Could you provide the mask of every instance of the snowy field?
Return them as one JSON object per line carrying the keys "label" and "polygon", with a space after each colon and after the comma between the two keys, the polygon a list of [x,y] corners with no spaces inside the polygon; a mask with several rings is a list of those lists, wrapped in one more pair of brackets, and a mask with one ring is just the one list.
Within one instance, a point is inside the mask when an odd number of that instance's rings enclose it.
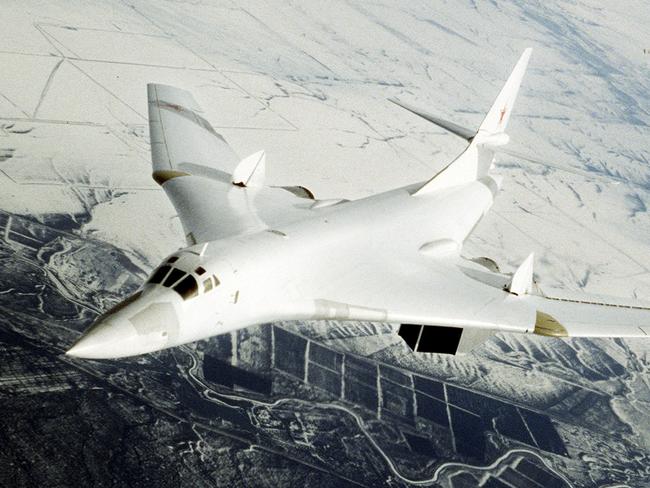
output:
{"label": "snowy field", "polygon": [[[543,287],[650,300],[650,36],[650,10],[645,1],[515,1],[511,2],[337,1],[320,2],[198,1],[7,2],[3,5],[0,40],[0,224],[4,224],[3,273],[0,290],[7,329],[62,351],[94,316],[138,284],[163,257],[184,244],[181,225],[163,191],[152,181],[148,138],[146,88],[148,81],[172,84],[192,91],[208,119],[242,157],[265,148],[271,184],[308,186],[318,198],[356,198],[429,178],[463,149],[463,142],[387,101],[392,96],[473,129],[480,122],[524,48],[535,49],[508,130],[517,150],[567,170],[552,169],[502,155],[497,164],[505,182],[492,210],[466,244],[465,256],[489,256],[509,273],[533,250],[536,255],[536,279]],[[358,326],[370,335],[358,337],[342,324],[330,324],[338,336],[313,323],[285,325],[288,329],[347,354],[355,354],[550,413],[569,453],[567,457],[536,450],[565,486],[647,486],[650,472],[650,340],[560,340],[501,335],[464,358],[412,357],[398,338],[370,325]],[[90,304],[73,326],[31,328],[11,325],[12,313],[35,317],[47,307],[40,293],[46,278],[65,300]],[[387,448],[377,462],[390,476],[345,481],[409,486],[410,482],[456,487],[447,461],[459,461],[452,454],[411,469],[413,476],[401,476]],[[83,243],[25,257],[24,247],[11,236],[29,234],[11,227],[20,221],[51,228]],[[501,470],[506,448],[500,447],[480,462],[462,462],[480,486],[493,486],[483,474]],[[183,440],[196,448],[168,451],[171,458],[218,456],[219,448],[194,430],[200,440]],[[20,290],[13,271],[25,259],[33,263],[34,283]],[[29,468],[13,466],[3,481],[29,485]],[[219,484],[196,469],[182,479],[189,485]],[[240,463],[237,483],[245,485],[259,480]],[[0,371],[0,397],[11,406],[6,386],[7,371]],[[306,478],[277,477],[284,484],[302,485]],[[38,296],[40,301],[18,306],[28,296]],[[229,449],[237,453],[251,448],[251,443]],[[604,400],[594,407],[587,392]],[[65,323],[54,307],[48,316]],[[566,400],[578,390],[585,400]],[[319,464],[317,447],[314,451],[310,466]],[[91,258],[78,250],[94,248]],[[109,247],[123,258],[108,257]],[[284,396],[301,397],[298,388]],[[11,460],[20,448],[12,444]]]}

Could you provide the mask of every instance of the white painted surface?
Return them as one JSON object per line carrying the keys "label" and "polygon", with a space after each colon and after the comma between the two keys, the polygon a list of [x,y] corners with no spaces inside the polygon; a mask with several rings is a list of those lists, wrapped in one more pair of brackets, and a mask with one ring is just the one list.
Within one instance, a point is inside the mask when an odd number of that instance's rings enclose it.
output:
{"label": "white painted surface", "polygon": [[[229,144],[210,126],[190,93],[165,85],[148,85],[153,172],[178,210],[190,247],[179,254],[178,262],[170,265],[194,276],[195,297],[185,297],[174,310],[174,334],[167,334],[171,313],[157,314],[153,308],[172,310],[169,286],[182,294],[172,283],[147,283],[141,296],[117,313],[100,318],[68,352],[79,357],[121,357],[170,347],[252,325],[285,320],[347,320],[416,324],[496,331],[589,337],[647,337],[643,327],[650,326],[650,305],[636,302],[632,309],[586,297],[579,301],[549,299],[533,292],[533,252],[529,255],[504,287],[485,279],[472,279],[472,274],[462,270],[461,246],[492,205],[500,186],[488,174],[495,156],[482,138],[503,134],[531,53],[526,49],[466,151],[425,184],[412,185],[318,210],[310,198],[302,198],[283,189],[263,186],[265,154],[262,150],[236,164]],[[220,283],[215,291],[200,285],[204,276],[216,275]],[[123,323],[141,324],[135,334]],[[560,328],[541,333],[551,323]],[[121,334],[129,346],[119,348]],[[539,329],[540,311],[547,320]],[[431,243],[455,243],[451,253],[448,246]],[[149,332],[166,337],[151,340]]]}

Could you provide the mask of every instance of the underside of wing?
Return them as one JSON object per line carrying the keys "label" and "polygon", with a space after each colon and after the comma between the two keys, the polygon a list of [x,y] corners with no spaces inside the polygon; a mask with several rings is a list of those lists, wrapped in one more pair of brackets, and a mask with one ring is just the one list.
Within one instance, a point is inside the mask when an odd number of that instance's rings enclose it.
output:
{"label": "underside of wing", "polygon": [[164,189],[178,213],[185,232],[188,245],[262,230],[304,218],[312,214],[317,205],[309,191],[301,187],[272,187],[264,185],[264,173],[265,155],[262,151],[241,160],[224,139],[203,116],[200,108],[190,92],[166,85],[148,84],[149,119],[153,172],[153,177]]}
{"label": "underside of wing", "polygon": [[590,295],[542,286],[533,280],[533,256],[532,253],[512,275],[501,274],[493,261],[486,258],[476,260],[459,262],[459,268],[468,276],[489,286],[502,289],[516,296],[535,310],[535,322],[532,332],[539,335],[558,337],[650,337],[650,303],[636,300],[608,296]]}
{"label": "underside of wing", "polygon": [[423,352],[459,353],[466,352],[498,331],[524,333],[534,331],[535,310],[526,302],[500,288],[475,280],[461,272],[454,262],[434,259],[419,255],[406,258],[399,256],[385,256],[368,254],[328,263],[326,269],[320,268],[317,274],[309,275],[303,294],[315,297],[315,316],[320,319],[384,322],[401,325],[400,334],[411,348]]}
{"label": "underside of wing", "polygon": [[559,295],[553,296],[529,295],[524,297],[537,311],[534,333],[541,335],[560,337],[650,337],[650,304],[639,302],[634,303],[618,300],[613,297],[574,296],[570,297]]}
{"label": "underside of wing", "polygon": [[364,320],[400,324],[399,334],[412,350],[454,354],[467,352],[498,332],[534,333],[538,335],[558,337],[648,337],[650,333],[650,305],[641,303],[598,297],[566,297],[543,295],[537,286],[526,286],[521,282],[529,272],[532,279],[531,259],[526,261],[519,272],[513,276],[502,274],[457,257],[434,259],[418,256],[408,258],[369,256],[355,260],[353,273],[332,266],[320,277],[313,276],[317,311],[320,318],[344,320]]}

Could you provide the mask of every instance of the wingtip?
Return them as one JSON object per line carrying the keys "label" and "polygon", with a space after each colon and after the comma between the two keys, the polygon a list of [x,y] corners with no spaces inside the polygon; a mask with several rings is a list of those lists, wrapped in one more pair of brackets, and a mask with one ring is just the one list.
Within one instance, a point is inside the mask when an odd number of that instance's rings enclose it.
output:
{"label": "wingtip", "polygon": [[185,89],[171,85],[160,83],[147,83],[147,88],[148,98],[150,102],[160,100],[170,104],[177,105],[201,114],[203,111],[191,92]]}

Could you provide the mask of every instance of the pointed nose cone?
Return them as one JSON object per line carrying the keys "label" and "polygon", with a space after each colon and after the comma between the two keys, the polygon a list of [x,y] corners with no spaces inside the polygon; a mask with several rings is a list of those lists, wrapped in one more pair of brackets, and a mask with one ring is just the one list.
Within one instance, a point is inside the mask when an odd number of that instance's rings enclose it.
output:
{"label": "pointed nose cone", "polygon": [[88,359],[113,359],[143,354],[169,347],[178,334],[178,320],[171,302],[153,303],[147,298],[131,297],[114,309],[91,326],[82,336],[65,354],[69,356]]}
{"label": "pointed nose cone", "polygon": [[[137,338],[137,334],[136,330],[128,320],[121,320],[113,318],[107,318],[96,323],[87,330],[82,336],[65,354],[75,357],[91,359],[104,359],[121,357],[131,355],[129,350]],[[134,354],[139,354],[135,350]]]}

